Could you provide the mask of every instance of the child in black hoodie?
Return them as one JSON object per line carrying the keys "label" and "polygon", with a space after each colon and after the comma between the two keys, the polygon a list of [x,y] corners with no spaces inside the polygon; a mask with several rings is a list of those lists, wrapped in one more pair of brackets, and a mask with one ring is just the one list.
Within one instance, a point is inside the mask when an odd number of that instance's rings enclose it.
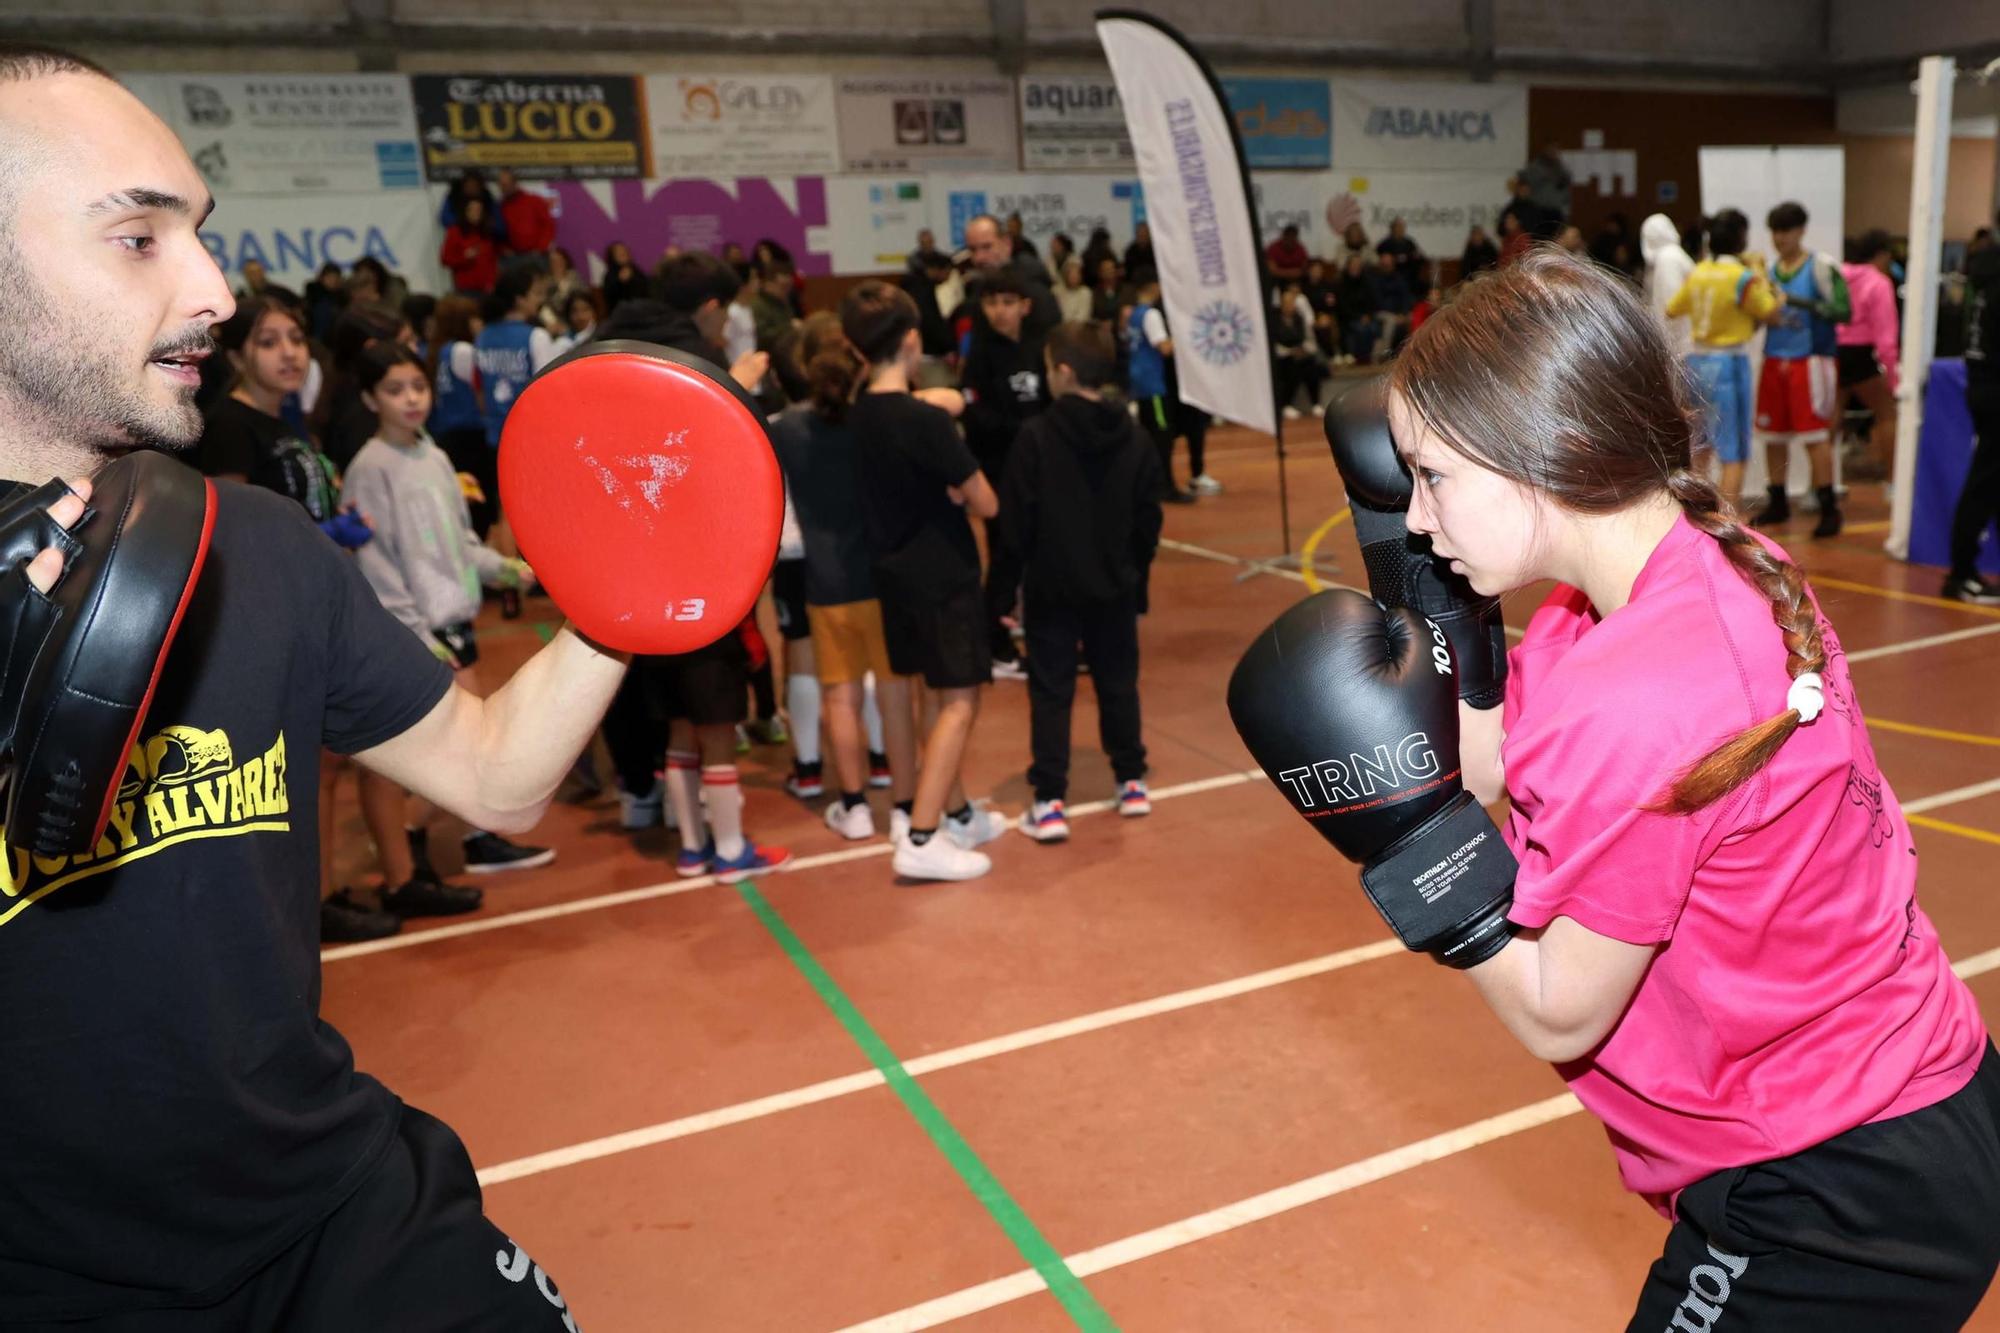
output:
{"label": "child in black hoodie", "polygon": [[1022,425],[1013,446],[1002,490],[999,525],[1004,550],[1023,572],[1031,725],[1033,805],[1021,816],[1020,829],[1040,841],[1061,841],[1069,835],[1064,808],[1068,775],[1070,724],[1080,645],[1097,693],[1100,737],[1118,782],[1121,816],[1149,814],[1138,692],[1138,618],[1147,608],[1147,580],[1162,525],[1159,455],[1132,420],[1118,391],[1116,349],[1107,330],[1090,323],[1066,323],[1049,333],[1044,357],[1054,405]]}
{"label": "child in black hoodie", "polygon": [[[1050,399],[1044,376],[1042,337],[1026,330],[1034,305],[1024,281],[1012,270],[1003,268],[984,275],[977,295],[985,326],[974,332],[962,377],[965,405],[962,423],[967,441],[984,474],[996,488],[1003,486],[1008,459],[1023,423],[1044,411]],[[1023,679],[1008,622],[1014,611],[1019,587],[1019,570],[1001,551],[990,560],[986,589],[986,607],[994,676],[1004,679]]]}

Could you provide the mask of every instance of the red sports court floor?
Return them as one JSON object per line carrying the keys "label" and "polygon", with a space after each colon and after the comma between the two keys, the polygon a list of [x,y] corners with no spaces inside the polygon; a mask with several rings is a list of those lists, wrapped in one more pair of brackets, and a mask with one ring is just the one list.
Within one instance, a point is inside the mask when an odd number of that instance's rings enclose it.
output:
{"label": "red sports court floor", "polygon": [[[1225,715],[1224,683],[1244,642],[1306,589],[1296,574],[1245,569],[1282,549],[1269,441],[1222,430],[1210,453],[1224,496],[1170,511],[1143,639],[1142,695],[1157,811],[1137,821],[1088,804],[1112,794],[1087,687],[1078,691],[1072,841],[1047,848],[1012,833],[995,845],[992,876],[962,885],[896,884],[883,843],[845,844],[780,789],[787,753],[761,748],[744,761],[752,832],[793,849],[796,867],[739,889],[673,876],[669,834],[620,832],[614,798],[554,808],[536,836],[561,850],[553,867],[490,881],[481,914],[325,953],[325,1014],[352,1040],[360,1066],[461,1132],[487,1185],[487,1211],[557,1279],[585,1331],[975,1329],[1591,1331],[1622,1327],[1665,1224],[1619,1188],[1604,1132],[1487,1012],[1467,982],[1394,944],[1344,864],[1256,776]],[[1879,551],[1887,513],[1873,487],[1851,498],[1849,533],[1828,544],[1789,534],[1844,642],[1884,769],[1917,829],[1923,902],[1990,1017],[2000,1023],[2000,909],[1990,896],[2000,828],[2000,612],[1936,600],[1937,571],[1894,564]],[[1311,420],[1291,424],[1294,541],[1313,535],[1315,579],[1357,580],[1360,565],[1333,470]],[[967,760],[968,789],[1012,814],[1028,799],[1025,685],[992,687]],[[522,622],[486,624],[484,668],[495,685],[536,646],[537,599]],[[366,840],[348,790],[342,805],[342,868],[365,876]],[[1524,592],[1506,610],[1518,628],[1540,599]],[[2000,1296],[1971,1325],[2000,1331]]]}

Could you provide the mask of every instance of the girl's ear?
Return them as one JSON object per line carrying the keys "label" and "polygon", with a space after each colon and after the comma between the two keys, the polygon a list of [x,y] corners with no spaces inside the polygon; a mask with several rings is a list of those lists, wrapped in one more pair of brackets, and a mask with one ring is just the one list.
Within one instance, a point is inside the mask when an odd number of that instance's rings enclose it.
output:
{"label": "girl's ear", "polygon": [[360,396],[365,407],[372,413],[379,414],[380,410],[376,398],[372,392],[363,389]]}

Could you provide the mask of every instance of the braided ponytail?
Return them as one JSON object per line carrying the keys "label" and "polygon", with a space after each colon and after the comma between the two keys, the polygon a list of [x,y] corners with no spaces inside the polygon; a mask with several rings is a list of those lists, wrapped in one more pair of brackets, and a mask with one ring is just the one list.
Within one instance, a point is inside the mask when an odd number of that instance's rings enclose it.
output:
{"label": "braided ponytail", "polygon": [[[1827,663],[1815,606],[1807,593],[1805,575],[1797,566],[1772,554],[1726,511],[1713,484],[1685,467],[1670,472],[1667,486],[1691,525],[1715,539],[1743,579],[1768,599],[1788,652],[1787,669],[1791,678],[1822,671]],[[1650,808],[1663,813],[1682,814],[1694,813],[1728,794],[1762,770],[1801,722],[1801,713],[1792,707],[1748,728],[1711,750],[1678,776],[1669,790]]]}

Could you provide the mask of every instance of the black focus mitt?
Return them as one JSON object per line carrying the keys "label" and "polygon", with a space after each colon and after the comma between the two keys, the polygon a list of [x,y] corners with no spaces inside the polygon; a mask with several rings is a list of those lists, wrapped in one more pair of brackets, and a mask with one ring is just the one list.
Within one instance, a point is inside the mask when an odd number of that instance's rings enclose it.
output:
{"label": "black focus mitt", "polygon": [[[66,531],[46,511],[70,490],[58,479],[0,505],[0,754],[6,761],[5,843],[50,858],[88,851],[102,837],[132,748],[176,630],[192,595],[212,534],[216,495],[207,478],[164,454],[138,451],[115,460],[96,475],[84,515]],[[29,583],[27,565],[48,547],[63,553],[64,571],[47,595]]]}

